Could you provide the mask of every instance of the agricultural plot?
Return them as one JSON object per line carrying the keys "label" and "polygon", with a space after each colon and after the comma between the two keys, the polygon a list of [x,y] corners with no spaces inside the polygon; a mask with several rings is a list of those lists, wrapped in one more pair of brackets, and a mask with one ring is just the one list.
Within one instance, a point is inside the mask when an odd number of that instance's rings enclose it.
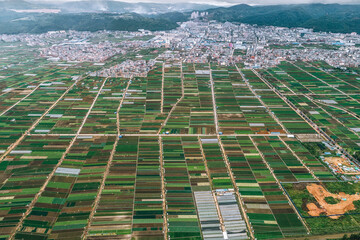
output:
{"label": "agricultural plot", "polygon": [[[352,232],[359,223],[357,214],[341,216],[337,219],[309,216],[299,210],[304,205],[297,200],[298,189],[288,182],[323,184],[335,194],[341,194],[333,190],[341,176],[332,172],[329,166],[322,161],[324,157],[341,157],[333,146],[319,136],[318,127],[346,150],[357,151],[359,147],[357,90],[347,87],[356,84],[354,76],[328,73],[315,64],[285,62],[273,69],[255,71],[234,66],[220,66],[213,64],[186,64],[179,61],[156,62],[147,77],[119,78],[103,78],[84,75],[88,68],[96,71],[99,67],[89,63],[69,64],[52,64],[35,59],[31,62],[19,64],[29,75],[8,73],[9,81],[0,79],[0,87],[9,90],[0,94],[0,239],[137,239],[141,240],[180,239],[266,239],[292,238],[324,233],[326,228],[320,226],[325,223],[341,232]],[[8,62],[4,60],[0,64],[10,64],[15,60],[9,57]],[[344,227],[350,222],[355,223],[354,228]]]}
{"label": "agricultural plot", "polygon": [[[10,77],[16,75],[21,75],[18,73],[23,73],[27,71],[41,66],[47,62],[47,60],[40,58],[33,58],[37,51],[37,47],[33,47],[25,46],[19,43],[11,43],[13,44],[5,43],[1,43],[1,47],[0,51],[1,55],[0,64],[0,76],[5,77]],[[8,83],[1,82],[0,86]]]}
{"label": "agricultural plot", "polygon": [[[281,127],[274,117],[270,115],[268,107],[264,101],[262,101],[258,91],[263,88],[267,88],[263,82],[250,70],[239,70],[248,88],[251,89],[252,95],[252,99],[243,98],[240,94],[242,91],[237,92],[240,96],[238,100],[240,106],[243,110],[245,116],[250,126],[255,133],[259,134],[263,133],[276,134],[283,134],[286,130]],[[254,109],[251,108],[254,107]]]}
{"label": "agricultural plot", "polygon": [[[236,179],[236,185],[244,203],[246,211],[257,238],[266,238],[272,236],[275,238],[282,237],[281,231],[272,213],[269,205],[262,190],[262,186],[264,186],[261,182],[266,182],[266,186],[273,182],[272,185],[276,187],[275,181],[257,153],[249,138],[237,138],[223,137],[222,140],[226,155],[230,163],[234,175]],[[257,165],[256,169],[251,167],[252,163]],[[239,142],[241,142],[241,148],[239,143]]]}
{"label": "agricultural plot", "polygon": [[212,185],[212,188],[217,189],[230,189],[234,187],[231,182],[231,180],[227,170],[217,138],[213,137],[214,138],[203,138],[199,139],[200,141],[200,145],[203,157],[206,162]]}
{"label": "agricultural plot", "polygon": [[347,111],[345,112],[352,115],[356,115],[356,117],[358,117],[360,112],[359,110],[358,103],[359,105],[359,100],[357,95],[348,95],[352,97],[350,99],[348,96],[342,95],[327,96],[315,95],[317,96],[312,96],[313,99],[317,101],[318,104],[324,105],[336,110]]}
{"label": "agricultural plot", "polygon": [[[278,79],[283,78],[287,77],[286,76],[286,73],[275,68],[275,67],[271,69],[258,69],[257,72],[259,73],[266,79],[270,82],[271,82],[274,87],[279,90],[279,92],[283,93],[284,94],[290,94],[294,93],[289,87]],[[275,78],[275,76],[278,76],[278,78]]]}
{"label": "agricultural plot", "polygon": [[[294,63],[284,62],[276,68],[266,71],[262,71],[264,77],[274,86],[280,91],[279,82],[288,88],[292,93],[286,93],[286,98],[297,108],[320,129],[326,133],[331,139],[350,153],[355,155],[359,148],[360,138],[358,129],[359,119],[359,102],[358,95],[359,86],[356,77],[353,73],[345,73],[337,72],[329,66],[320,62],[311,63],[299,62]],[[303,91],[306,95],[300,93],[299,91]],[[313,88],[316,84],[317,89]],[[298,123],[295,127],[299,127]]]}
{"label": "agricultural plot", "polygon": [[303,96],[289,96],[288,99],[292,102],[300,109],[315,123],[324,131],[327,132],[330,137],[340,145],[350,150],[351,152],[358,148],[358,143],[360,143],[359,135],[357,133],[354,129],[357,129],[356,125],[351,124],[351,121],[357,120],[352,116],[348,114],[343,112],[339,112],[335,116],[334,111],[335,110],[328,107],[315,102],[308,98]]}
{"label": "agricultural plot", "polygon": [[18,74],[8,76],[5,78],[1,79],[1,93],[5,94],[14,90],[19,89],[31,89],[35,85],[39,84],[46,81],[50,81],[54,79],[53,74],[63,69],[63,66],[51,65],[46,65],[41,62],[38,64],[43,64],[38,67],[30,68],[34,66],[27,66],[26,68],[19,70],[14,71]]}
{"label": "agricultural plot", "polygon": [[[27,210],[29,205],[41,189],[47,180],[48,175],[52,172],[60,160],[71,140],[71,137],[48,137],[32,136],[26,138],[23,142],[10,152],[0,164],[1,176],[1,184],[0,191],[1,195],[0,208],[0,234],[1,238],[5,239],[15,232],[23,215]],[[40,220],[41,216],[48,218],[53,214],[49,209],[49,216],[34,213],[35,220],[29,225],[39,227],[39,229],[29,226],[28,231],[41,234],[43,233],[41,229],[45,229],[40,222],[44,222],[45,220]],[[56,200],[54,197],[54,204],[56,204]]]}
{"label": "agricultural plot", "polygon": [[146,112],[142,124],[140,132],[145,134],[150,133],[156,134],[162,126],[163,121],[165,121],[166,116],[161,114],[163,101],[162,103],[163,87],[162,82],[163,69],[162,64],[158,64],[155,68],[150,71],[147,78],[146,97],[146,103],[145,101],[146,108]]}
{"label": "agricultural plot", "polygon": [[180,137],[167,137],[162,138],[164,170],[165,174],[164,178],[166,191],[166,197],[168,228],[168,234],[171,239],[175,238],[201,239],[200,228],[199,229],[197,214],[195,206],[187,167],[182,146],[182,142]]}
{"label": "agricultural plot", "polygon": [[308,89],[311,93],[318,94],[342,94],[335,88],[330,86],[326,82],[320,81],[314,76],[306,72],[297,66],[291,63],[287,62],[282,62],[278,67],[282,70],[286,72],[289,76],[297,81],[303,86]]}
{"label": "agricultural plot", "polygon": [[123,102],[121,109],[119,113],[120,120],[121,132],[125,134],[128,133],[139,133],[142,127],[142,125],[146,111],[146,96],[147,78],[134,78],[127,92],[128,93]]}
{"label": "agricultural plot", "polygon": [[297,140],[293,138],[282,138],[283,141],[296,155],[300,162],[301,161],[303,165],[307,167],[309,171],[313,173],[316,178],[322,181],[332,180],[335,181],[336,177],[331,173],[320,159],[319,160],[318,154],[314,153],[314,154],[310,153],[308,149],[300,142]]}
{"label": "agricultural plot", "polygon": [[1,150],[5,150],[9,145],[13,143],[39,119],[42,115],[46,113],[51,106],[55,103],[67,89],[71,84],[70,80],[67,79],[59,82],[55,81],[46,83],[43,84],[27,98],[5,111],[0,116],[0,124],[1,128],[0,133]]}
{"label": "agricultural plot", "polygon": [[265,69],[258,70],[267,80],[271,82],[272,85],[276,86],[276,88],[286,94],[295,94],[300,92],[306,94],[312,92],[293,77],[287,72],[282,69],[278,67],[268,69],[264,70]]}
{"label": "agricultural plot", "polygon": [[54,82],[58,84],[53,86],[59,88],[63,86],[60,86],[62,81],[66,80],[66,76],[57,76],[56,73],[51,72],[51,73],[47,75],[42,75],[47,72],[41,72],[39,76],[31,76],[25,77],[24,75],[25,82],[19,79],[16,79],[15,82],[18,85],[12,85],[7,81],[11,81],[12,77],[4,79],[6,80],[1,81],[9,84],[2,92],[0,95],[0,110],[1,112],[5,111],[10,108],[15,104],[20,101],[30,96],[36,90],[45,86],[49,86],[49,83]]}
{"label": "agricultural plot", "polygon": [[[251,91],[245,81],[235,67],[228,69],[216,69],[212,70],[212,76],[214,80],[214,87],[219,125],[221,132],[225,134],[234,134],[279,133],[284,133],[284,131],[280,125],[271,117],[267,111],[265,106],[258,100],[258,96]],[[247,71],[246,74],[251,75]]]}
{"label": "agricultural plot", "polygon": [[181,98],[182,86],[182,68],[181,64],[167,64],[163,67],[165,67],[164,72],[164,97],[163,112],[168,113],[171,111],[173,105]]}
{"label": "agricultural plot", "polygon": [[58,134],[72,134],[76,133],[89,109],[90,108],[104,81],[107,81],[102,78],[87,78],[83,80],[78,82],[59,102],[40,122],[32,132],[35,134],[51,133]]}
{"label": "agricultural plot", "polygon": [[273,114],[273,118],[277,120],[279,124],[282,124],[283,130],[278,132],[283,133],[284,130],[294,134],[315,134],[315,131],[295,112],[281,99],[276,95],[274,91],[267,86],[255,73],[249,70],[243,70],[242,72],[252,87],[254,92],[259,96],[264,105],[269,109],[266,109]]}
{"label": "agricultural plot", "polygon": [[199,66],[199,70],[192,65],[183,66],[183,72],[182,70],[183,77],[182,81],[183,87],[183,95],[179,100],[178,104],[174,107],[169,118],[161,132],[164,133],[164,132],[186,134],[208,134],[215,133],[215,127],[213,109],[211,102],[211,90],[209,85],[210,79],[210,74],[208,66]]}
{"label": "agricultural plot", "polygon": [[314,77],[324,82],[331,87],[338,90],[339,91],[344,94],[360,94],[359,89],[360,91],[358,84],[354,84],[346,81],[338,77],[334,76],[330,73],[325,72],[318,68],[316,68],[312,65],[304,62],[297,62],[296,65]]}
{"label": "agricultural plot", "polygon": [[[304,227],[297,217],[294,211],[285,197],[271,172],[264,162],[260,154],[249,137],[221,137],[224,147],[226,156],[229,160],[233,174],[236,180],[236,185],[241,196],[244,202],[246,211],[255,233],[255,237],[259,239],[279,238],[290,235],[301,235],[306,231]],[[289,218],[287,222],[284,218]]]}
{"label": "agricultural plot", "polygon": [[102,239],[106,236],[113,237],[122,237],[127,238],[131,237],[132,231],[133,214],[136,178],[137,171],[138,155],[139,137],[125,137],[116,147],[116,151],[114,155],[109,174],[107,176],[105,182],[105,186],[101,194],[100,201],[93,219],[92,220],[87,237],[89,239]]}
{"label": "agricultural plot", "polygon": [[72,146],[63,160],[50,179],[41,195],[37,200],[26,218],[16,234],[16,238],[25,238],[60,239],[79,238],[83,233],[84,228],[87,224],[88,219],[104,173],[106,164],[109,159],[111,150],[114,143],[115,137],[79,137]]}
{"label": "agricultural plot", "polygon": [[86,134],[94,134],[98,133],[113,134],[117,133],[116,127],[117,117],[117,110],[119,106],[121,101],[126,95],[125,91],[129,80],[124,79],[108,78],[105,84],[100,92],[100,94],[85,123],[81,133]]}
{"label": "agricultural plot", "polygon": [[294,181],[308,181],[314,180],[312,176],[298,159],[292,153],[282,141],[276,137],[253,137],[254,142],[256,143],[257,147],[264,157],[279,181],[283,182]]}
{"label": "agricultural plot", "polygon": [[141,239],[164,239],[164,213],[163,206],[164,196],[162,194],[162,182],[160,164],[160,152],[159,139],[156,137],[140,137],[139,142],[138,159],[136,177],[133,213],[132,230],[132,236]]}

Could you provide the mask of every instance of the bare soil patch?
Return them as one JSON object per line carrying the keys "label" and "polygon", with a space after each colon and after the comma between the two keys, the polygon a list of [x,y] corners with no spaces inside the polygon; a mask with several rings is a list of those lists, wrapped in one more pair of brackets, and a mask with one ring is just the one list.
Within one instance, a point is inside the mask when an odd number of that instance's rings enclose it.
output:
{"label": "bare soil patch", "polygon": [[[329,192],[322,186],[318,184],[312,183],[306,187],[309,193],[313,195],[317,202],[318,202],[319,206],[314,203],[309,203],[306,205],[309,211],[308,210],[309,215],[314,216],[319,216],[324,213],[330,218],[334,219],[338,219],[339,217],[347,212],[355,209],[353,202],[360,200],[360,194],[358,193],[353,195],[345,194],[343,191],[338,194],[334,194]],[[332,197],[339,200],[340,202],[336,204],[330,204],[325,201],[325,197]]]}

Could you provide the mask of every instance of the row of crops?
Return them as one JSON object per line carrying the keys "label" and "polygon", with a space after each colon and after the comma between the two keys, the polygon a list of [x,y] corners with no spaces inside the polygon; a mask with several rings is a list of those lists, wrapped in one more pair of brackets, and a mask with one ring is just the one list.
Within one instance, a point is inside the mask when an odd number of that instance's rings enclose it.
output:
{"label": "row of crops", "polygon": [[[196,193],[211,192],[221,200],[222,192],[233,191],[236,209],[241,213],[236,221],[245,226],[244,217],[249,219],[250,226],[258,239],[276,238],[303,234],[305,229],[283,192],[277,180],[290,181],[313,180],[299,159],[294,156],[279,137],[230,137],[224,136],[220,138],[200,137],[125,137],[119,140],[113,156],[111,153],[115,143],[115,137],[93,137],[80,135],[64,155],[73,137],[50,137],[30,136],[11,152],[1,164],[3,184],[0,189],[2,196],[0,203],[1,215],[1,234],[4,238],[17,230],[16,237],[28,239],[79,238],[86,232],[89,239],[101,238],[107,236],[115,236],[163,239],[165,218],[168,236],[173,239],[182,238],[201,239],[206,229],[199,220],[199,206],[194,197]],[[324,167],[318,162],[311,165],[309,159],[306,164],[317,168]],[[297,141],[285,139],[291,145],[301,144]],[[217,212],[212,212],[219,219],[226,217]],[[105,175],[108,162],[111,161],[109,172]],[[247,216],[243,216],[242,202]],[[295,151],[301,157],[301,148]],[[21,220],[22,214],[27,212],[25,219]],[[232,172],[227,170],[227,161]],[[99,187],[104,179],[104,188]],[[165,190],[165,195],[162,194],[162,186]],[[94,201],[100,196],[98,204]],[[166,208],[162,208],[165,200]],[[327,179],[332,177],[329,172]],[[326,167],[321,171],[326,173]]]}
{"label": "row of crops", "polygon": [[[112,239],[116,238],[135,239],[164,239],[165,234],[171,239],[198,239],[223,236],[224,230],[230,238],[244,239],[252,235],[258,239],[280,238],[305,235],[308,231],[318,233],[316,229],[307,228],[281,186],[283,182],[332,181],[338,180],[321,161],[318,154],[307,147],[315,142],[315,131],[266,84],[252,70],[204,64],[183,64],[177,63],[157,63],[147,77],[130,79],[87,77],[76,82],[73,77],[88,67],[85,63],[68,67],[54,65],[40,67],[31,71],[34,75],[10,77],[10,82],[0,81],[0,87],[15,89],[0,95],[0,127],[0,239],[6,239],[10,236],[20,239]],[[337,73],[326,75],[317,68],[303,63],[283,63],[278,68],[259,71],[297,107],[341,145],[348,149],[358,149],[357,87],[345,87],[346,83],[356,85],[355,76]],[[21,142],[16,141],[35,123],[34,127]],[[308,143],[299,141],[298,135],[306,135]],[[215,93],[215,107],[212,101],[212,86]],[[121,136],[117,136],[117,122],[120,127]],[[216,134],[216,123],[221,134]],[[215,123],[215,111],[219,122]],[[82,125],[81,132],[75,137]]]}
{"label": "row of crops", "polygon": [[360,143],[359,126],[360,122],[359,113],[359,94],[360,89],[356,75],[352,73],[337,72],[329,66],[321,62],[311,64],[302,62],[290,63],[284,62],[276,68],[270,69],[267,71],[261,71],[270,82],[286,95],[288,99],[320,128],[330,136],[336,142],[351,153],[358,151],[358,147]]}

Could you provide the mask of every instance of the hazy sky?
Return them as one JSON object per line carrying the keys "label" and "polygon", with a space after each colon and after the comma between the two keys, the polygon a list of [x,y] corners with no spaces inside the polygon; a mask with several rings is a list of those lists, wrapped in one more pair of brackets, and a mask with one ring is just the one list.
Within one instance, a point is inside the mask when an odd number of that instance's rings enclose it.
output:
{"label": "hazy sky", "polygon": [[[119,0],[117,1],[130,2],[146,2],[169,3],[178,3],[185,2],[200,3],[209,4],[222,5],[226,6],[227,5],[241,4],[242,3],[253,5],[257,5],[282,4],[290,4],[313,3],[338,3],[343,4],[341,3],[348,4],[360,4],[360,0]],[[51,2],[55,2],[76,1],[80,1],[78,0],[33,0],[31,1]],[[92,0],[95,1],[100,2],[103,0]]]}

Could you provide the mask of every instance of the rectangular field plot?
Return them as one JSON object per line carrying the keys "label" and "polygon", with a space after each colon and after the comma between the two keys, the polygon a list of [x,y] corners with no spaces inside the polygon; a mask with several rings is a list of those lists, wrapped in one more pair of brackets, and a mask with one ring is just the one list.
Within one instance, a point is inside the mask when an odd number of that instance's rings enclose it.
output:
{"label": "rectangular field plot", "polygon": [[182,146],[182,142],[180,137],[162,137],[163,147],[163,158],[165,174],[164,178],[166,191],[167,216],[168,220],[168,234],[171,239],[183,238],[194,239],[201,239],[201,235],[195,206],[191,186],[189,179],[188,168],[184,156],[184,152]]}
{"label": "rectangular field plot", "polygon": [[163,229],[164,225],[163,206],[164,196],[162,196],[162,183],[160,173],[160,158],[159,137],[140,137],[139,141],[138,160],[136,176],[135,191],[132,230],[133,237],[139,239],[164,239]]}
{"label": "rectangular field plot", "polygon": [[333,75],[315,67],[311,63],[303,62],[296,62],[295,64],[307,73],[322,82],[323,82],[332,88],[342,93],[347,94],[359,94],[359,88],[358,84],[353,84]]}
{"label": "rectangular field plot", "polygon": [[134,78],[127,92],[128,93],[123,102],[121,109],[119,113],[120,117],[120,129],[122,133],[139,133],[142,127],[143,122],[146,111],[147,82],[147,78]]}
{"label": "rectangular field plot", "polygon": [[[235,178],[237,188],[243,200],[248,217],[257,239],[280,238],[284,236],[302,235],[306,230],[297,216],[283,192],[258,152],[253,143],[248,137],[222,137],[222,143],[224,147],[225,153],[228,159]],[[292,221],[285,220],[287,217]]]}
{"label": "rectangular field plot", "polygon": [[355,124],[359,121],[349,114],[345,113],[341,110],[337,111],[335,109],[327,107],[317,103],[318,102],[311,101],[307,98],[302,96],[293,96],[288,98],[292,102],[300,109],[316,124],[324,131],[335,141],[340,145],[347,149],[351,152],[359,147],[360,139],[358,134],[355,130],[357,129],[357,124]]}
{"label": "rectangular field plot", "polygon": [[124,238],[131,238],[132,230],[133,214],[135,190],[138,157],[138,149],[139,141],[138,137],[124,137],[119,143],[116,148],[116,151],[111,164],[110,171],[106,179],[104,188],[101,194],[101,199],[91,224],[87,238],[89,239]]}
{"label": "rectangular field plot", "polygon": [[5,78],[0,81],[0,92],[3,93],[11,92],[12,89],[25,89],[31,86],[36,85],[44,81],[53,79],[52,74],[64,68],[62,67],[51,65],[43,65],[46,63],[42,61],[35,61],[30,64],[26,65],[18,65],[13,68],[7,69],[5,74],[4,70],[0,72],[0,76],[5,76]]}
{"label": "rectangular field plot", "polygon": [[217,137],[211,138],[203,138],[199,139],[203,157],[207,164],[207,168],[208,168],[213,189],[230,189],[234,187],[229,176],[222,154]]}
{"label": "rectangular field plot", "polygon": [[[276,122],[268,112],[265,105],[259,100],[259,96],[254,94],[254,91],[251,91],[247,82],[256,78],[258,82],[252,82],[252,85],[257,86],[258,84],[263,82],[255,76],[255,74],[247,70],[242,70],[241,74],[235,69],[230,69],[228,70],[212,70],[214,85],[220,130],[224,133],[229,134],[234,133],[238,134],[263,133],[284,133],[284,129]],[[241,76],[247,77],[244,80]]]}
{"label": "rectangular field plot", "polygon": [[90,77],[82,80],[77,83],[58,103],[40,122],[36,128],[31,133],[38,134],[50,133],[59,134],[72,134],[76,133],[93,102],[96,96],[99,91],[102,84],[105,79],[101,78],[90,78]]}
{"label": "rectangular field plot", "polygon": [[[210,76],[211,75],[203,73],[208,73],[208,70],[196,70],[192,65],[185,65],[183,68],[183,77],[182,81],[184,94],[179,100],[176,106],[173,105],[171,116],[168,117],[168,120],[161,130],[162,133],[167,132],[171,133],[190,134],[211,134],[215,133],[214,113],[211,102],[211,90],[209,86]],[[195,74],[200,71],[201,74]]]}
{"label": "rectangular field plot", "polygon": [[172,107],[178,100],[181,96],[182,88],[182,67],[180,63],[178,64],[165,64],[164,75],[164,97],[163,110],[166,114],[170,112]]}
{"label": "rectangular field plot", "polygon": [[1,199],[0,204],[0,236],[8,236],[13,233],[18,225],[21,218],[28,209],[31,202],[44,185],[50,173],[53,172],[55,167],[58,163],[69,144],[72,138],[66,137],[42,137],[32,136],[26,138],[12,151],[5,158],[0,164],[0,179],[1,183],[0,190]]}
{"label": "rectangular field plot", "polygon": [[329,180],[336,180],[336,178],[332,173],[322,162],[319,158],[320,157],[309,152],[309,151],[302,143],[297,140],[293,138],[282,138],[283,140],[296,155],[299,160],[320,180],[322,181]]}
{"label": "rectangular field plot", "polygon": [[80,138],[75,141],[59,167],[46,186],[44,191],[38,199],[16,235],[16,238],[37,238],[61,239],[80,238],[86,225],[104,173],[106,165],[109,159],[110,153],[114,143],[115,137],[94,137],[84,139]]}
{"label": "rectangular field plot", "polygon": [[129,80],[116,78],[108,78],[98,98],[87,119],[81,132],[83,134],[116,134],[117,118],[117,110],[119,106],[121,101],[124,97],[126,87]]}
{"label": "rectangular field plot", "polygon": [[253,137],[255,144],[256,142],[257,147],[262,154],[276,176],[279,181],[284,182],[293,181],[310,180],[314,180],[310,173],[308,171],[302,164],[291,152],[284,144],[281,140],[276,137]]}
{"label": "rectangular field plot", "polygon": [[[27,62],[19,60],[34,53],[30,47],[18,46],[25,51],[11,56],[17,51],[0,49],[6,59],[0,59],[0,117],[0,239],[21,239],[30,240],[71,239],[107,240],[118,239],[155,240],[283,239],[305,238],[310,235],[354,232],[360,230],[360,183],[339,182],[344,176],[355,179],[352,173],[358,170],[355,164],[341,162],[345,166],[350,166],[346,176],[333,166],[341,156],[339,146],[357,158],[360,144],[360,87],[356,73],[342,72],[321,62],[283,62],[276,67],[267,69],[244,69],[245,64],[222,66],[213,63],[195,64],[185,63],[177,59],[163,61],[158,58],[146,77],[116,78],[92,77],[85,73],[101,69],[124,59],[126,55],[113,58],[102,67],[89,63],[50,63],[45,60],[33,59]],[[327,135],[339,145],[332,144]]]}
{"label": "rectangular field plot", "polygon": [[303,69],[296,65],[288,62],[282,62],[282,64],[278,66],[284,71],[288,73],[291,77],[297,81],[306,88],[312,93],[319,94],[342,94],[337,89],[330,86],[328,85],[331,85],[325,82],[326,81],[321,81],[314,76],[312,75],[304,69]]}
{"label": "rectangular field plot", "polygon": [[[252,71],[248,70],[242,70],[244,75],[252,86],[253,90],[261,100],[264,106],[266,106],[273,116],[274,120],[276,120],[281,123],[283,128],[287,130],[289,133],[296,134],[314,134],[315,132],[309,124],[307,123],[291,108],[260,78]],[[282,131],[278,131],[281,133]]]}
{"label": "rectangular field plot", "polygon": [[0,134],[1,150],[5,150],[7,148],[6,144],[15,142],[19,137],[21,135],[31,127],[42,115],[46,113],[49,108],[56,102],[67,89],[71,84],[71,79],[60,81],[61,85],[58,89],[59,85],[53,82],[49,82],[45,85],[41,86],[27,98],[15,105],[7,111],[4,111],[2,115],[0,115]]}
{"label": "rectangular field plot", "polygon": [[162,106],[162,96],[163,92],[162,83],[163,85],[162,76],[162,64],[158,64],[155,68],[150,71],[147,78],[146,94],[145,109],[145,114],[140,131],[143,134],[151,133],[154,134],[158,132],[160,128],[166,117],[165,115],[161,114]]}

